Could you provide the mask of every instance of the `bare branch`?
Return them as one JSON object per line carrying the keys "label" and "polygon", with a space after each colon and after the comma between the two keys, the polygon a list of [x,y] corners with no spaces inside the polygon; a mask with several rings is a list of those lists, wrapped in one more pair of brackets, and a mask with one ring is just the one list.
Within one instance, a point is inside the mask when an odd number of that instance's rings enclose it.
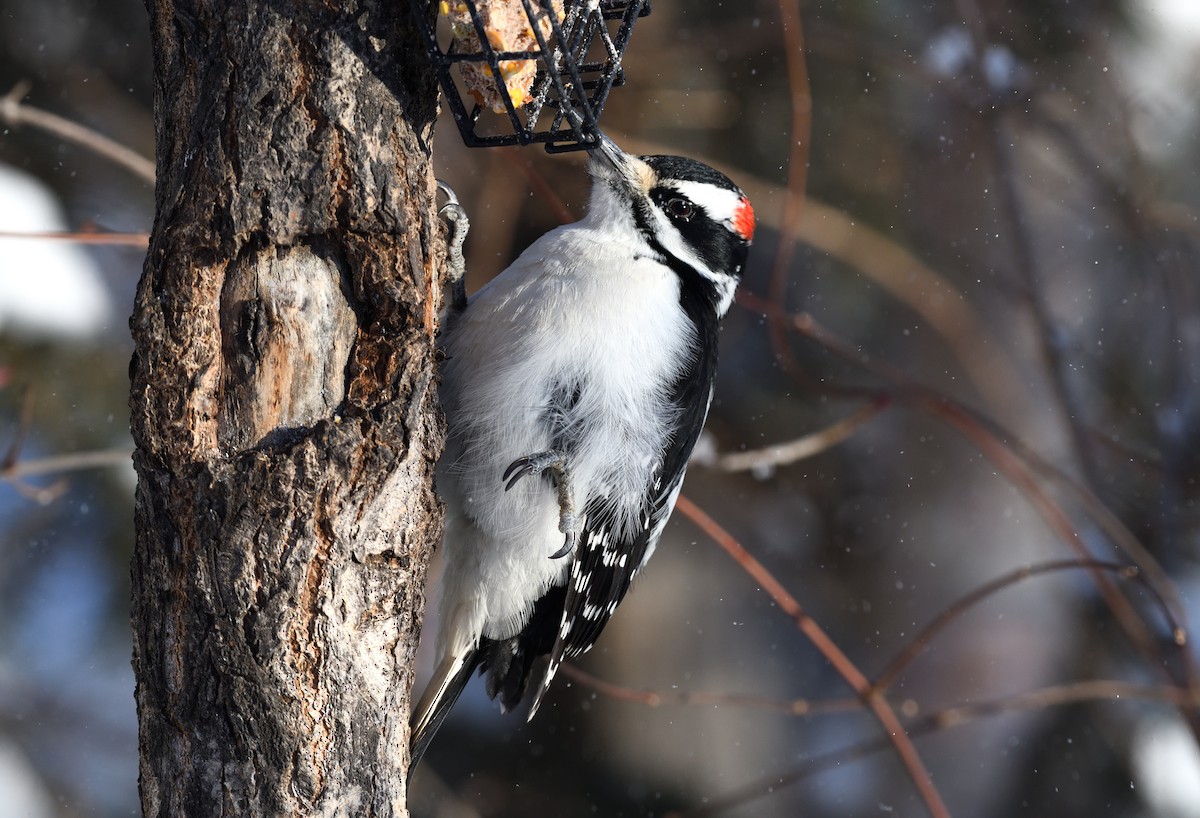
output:
{"label": "bare branch", "polygon": [[0,480],[16,480],[31,476],[121,466],[131,465],[132,450],[121,448],[84,451],[42,458],[15,461],[0,467]]}
{"label": "bare branch", "polygon": [[20,460],[20,454],[32,426],[34,403],[34,393],[32,388],[26,388],[22,396],[19,422],[13,439],[0,459],[0,482],[7,482],[23,496],[36,502],[45,505],[60,497],[69,487],[66,480],[60,479],[47,486],[32,486],[23,479],[31,476],[104,467],[131,463],[131,449],[87,451],[36,459]]}
{"label": "bare branch", "polygon": [[879,691],[886,690],[896,679],[928,645],[936,635],[970,608],[1002,590],[1037,575],[1072,570],[1109,571],[1124,579],[1140,581],[1155,597],[1163,611],[1173,634],[1182,629],[1175,621],[1167,603],[1156,591],[1153,584],[1147,582],[1136,566],[1085,559],[1071,559],[1024,566],[997,578],[972,591],[952,604],[941,612],[898,653],[879,675],[874,683]]}
{"label": "bare branch", "polygon": [[[1025,566],[1003,575],[981,586],[950,605],[907,644],[876,678],[873,687],[881,695],[943,629],[970,608],[1004,589],[1035,576],[1071,570],[1109,570],[1124,579],[1141,582],[1157,598],[1172,629],[1179,628],[1171,618],[1170,610],[1134,565],[1072,559]],[[767,698],[720,692],[636,689],[603,680],[574,666],[564,665],[564,672],[576,681],[610,698],[655,707],[666,705],[718,705],[770,711],[799,716],[848,712],[860,709],[863,703],[859,698],[813,699],[789,699]],[[916,702],[906,702],[905,713],[915,712]]]}
{"label": "bare branch", "polygon": [[851,712],[862,710],[862,701],[855,697],[820,699],[776,699],[718,692],[702,691],[663,691],[631,688],[600,679],[571,664],[563,664],[560,670],[574,680],[612,699],[636,703],[651,707],[670,705],[712,705],[771,711],[787,715],[802,716]]}
{"label": "bare branch", "polygon": [[677,508],[698,526],[739,564],[795,623],[875,715],[932,816],[936,818],[949,818],[949,813],[920,757],[895,713],[884,697],[874,688],[866,677],[769,571],[720,525],[682,494],[677,500]]}
{"label": "bare branch", "polygon": [[[782,310],[787,309],[787,288],[790,270],[799,236],[797,227],[804,208],[812,124],[812,102],[805,53],[803,27],[797,4],[788,0],[780,0],[779,7],[790,98],[791,125],[788,156],[787,195],[784,202],[780,240],[772,267],[770,281],[770,300]],[[784,368],[795,377],[800,375],[801,369],[789,345],[785,322],[768,317],[768,334],[773,352]]]}
{"label": "bare branch", "polygon": [[820,431],[802,437],[792,441],[743,452],[736,452],[718,456],[713,464],[717,469],[727,472],[739,472],[773,468],[793,463],[820,453],[846,440],[860,427],[886,409],[891,402],[889,396],[881,395],[852,415]]}
{"label": "bare branch", "polygon": [[21,101],[30,89],[29,81],[21,81],[0,99],[0,121],[14,127],[31,126],[55,135],[64,140],[88,149],[114,163],[123,167],[152,185],[155,181],[155,166],[154,162],[110,138],[65,118],[22,103]]}
{"label": "bare branch", "polygon": [[[1175,687],[1143,685],[1116,680],[1092,680],[1043,688],[1011,697],[956,706],[933,712],[908,727],[908,735],[915,737],[966,724],[988,717],[1089,701],[1143,701],[1163,703],[1182,708],[1196,706],[1197,702],[1188,692]],[[792,770],[758,779],[720,796],[709,798],[701,807],[669,814],[665,818],[700,818],[719,814],[758,799],[824,771],[887,750],[891,743],[886,739],[881,738],[855,744],[810,758]]]}
{"label": "bare branch", "polygon": [[74,232],[5,231],[0,231],[0,238],[11,239],[26,239],[48,241],[61,241],[81,244],[131,246],[143,249],[148,245],[149,233],[99,232],[86,231]]}
{"label": "bare branch", "polygon": [[[1091,560],[1095,558],[1079,534],[1073,522],[1061,505],[1054,501],[1036,479],[1030,464],[1009,442],[1013,437],[999,429],[995,424],[948,397],[918,383],[901,371],[875,357],[867,357],[820,325],[810,314],[802,313],[791,317],[796,331],[898,387],[888,394],[938,417],[956,429],[996,465],[1009,481],[1019,488],[1056,536],[1082,559]],[[1092,575],[1107,605],[1135,647],[1155,664],[1159,664],[1162,656],[1146,626],[1128,601],[1102,572],[1093,571]],[[1183,650],[1182,656],[1189,675],[1189,685],[1195,686],[1195,675],[1190,669],[1193,659]],[[1176,610],[1175,615],[1186,629],[1186,620],[1181,611]],[[1159,592],[1166,598],[1173,598],[1171,592]],[[1182,644],[1177,634],[1175,643]]]}

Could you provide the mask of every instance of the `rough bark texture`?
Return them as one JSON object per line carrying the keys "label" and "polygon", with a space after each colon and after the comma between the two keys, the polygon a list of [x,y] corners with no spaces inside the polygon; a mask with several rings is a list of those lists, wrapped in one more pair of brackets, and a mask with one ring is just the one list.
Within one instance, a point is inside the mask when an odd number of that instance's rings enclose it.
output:
{"label": "rough bark texture", "polygon": [[410,24],[408,4],[394,0],[280,3],[275,0],[148,0],[156,58],[157,218],[131,324],[135,341],[131,402],[138,474],[133,614],[143,809],[146,816],[404,815],[411,669],[422,608],[425,564],[440,530],[440,511],[430,476],[443,439],[436,409],[433,352],[441,245],[428,155],[437,95]]}

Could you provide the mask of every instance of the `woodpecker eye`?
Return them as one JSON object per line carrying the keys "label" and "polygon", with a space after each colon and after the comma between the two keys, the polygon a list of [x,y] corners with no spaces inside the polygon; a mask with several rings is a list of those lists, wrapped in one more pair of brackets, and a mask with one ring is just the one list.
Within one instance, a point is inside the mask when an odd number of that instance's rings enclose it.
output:
{"label": "woodpecker eye", "polygon": [[681,198],[672,198],[666,202],[665,207],[666,211],[671,217],[685,222],[690,220],[695,215],[695,206],[688,200]]}

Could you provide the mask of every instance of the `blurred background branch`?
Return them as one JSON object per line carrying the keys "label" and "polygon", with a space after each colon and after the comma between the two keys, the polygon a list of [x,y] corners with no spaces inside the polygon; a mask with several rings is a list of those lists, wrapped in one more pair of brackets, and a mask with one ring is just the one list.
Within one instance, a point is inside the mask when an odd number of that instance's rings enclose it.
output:
{"label": "blurred background branch", "polygon": [[130,171],[152,185],[155,180],[155,163],[127,147],[71,120],[20,102],[31,91],[32,83],[22,80],[0,99],[0,121],[13,127],[29,126],[88,149],[103,158]]}

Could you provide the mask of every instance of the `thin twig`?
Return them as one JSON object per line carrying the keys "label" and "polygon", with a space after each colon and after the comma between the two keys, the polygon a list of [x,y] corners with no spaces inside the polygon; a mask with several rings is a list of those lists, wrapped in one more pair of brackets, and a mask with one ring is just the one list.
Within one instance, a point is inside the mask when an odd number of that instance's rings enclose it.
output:
{"label": "thin twig", "polygon": [[974,606],[1000,591],[1034,576],[1071,570],[1099,570],[1113,573],[1123,579],[1140,580],[1159,603],[1173,632],[1179,629],[1166,602],[1135,566],[1125,564],[1083,559],[1069,559],[1024,566],[987,582],[956,601],[942,611],[913,638],[909,641],[876,678],[875,685],[881,692],[887,690],[896,679],[928,645],[936,635]]}
{"label": "thin twig", "polygon": [[[23,391],[17,429],[9,446],[0,460],[0,479],[5,479],[8,474],[13,471],[18,463],[21,451],[28,436],[32,423],[34,404],[34,389],[28,385]],[[43,505],[50,503],[66,491],[67,485],[65,480],[60,479],[48,486],[41,487],[29,485],[18,477],[7,478],[10,484],[17,492],[28,499]]]}
{"label": "thin twig", "polygon": [[[967,408],[947,397],[918,383],[899,370],[875,357],[868,358],[821,326],[809,313],[793,315],[793,323],[797,331],[863,368],[901,387],[892,395],[942,419],[970,441],[1019,488],[1052,531],[1083,560],[1094,559],[1066,512],[1048,495],[1035,478],[1030,467],[1007,443],[1007,437],[999,436]],[[1093,572],[1093,578],[1107,605],[1133,644],[1152,662],[1160,658],[1151,635],[1128,601],[1102,572]]]}
{"label": "thin twig", "polygon": [[81,452],[35,459],[17,460],[0,464],[0,483],[7,483],[22,496],[41,505],[46,505],[58,499],[69,489],[70,483],[64,478],[60,478],[45,486],[31,485],[25,478],[32,476],[110,467],[131,464],[131,450],[120,449]]}
{"label": "thin twig", "polygon": [[0,238],[11,239],[29,239],[47,241],[61,241],[82,244],[130,246],[145,249],[149,241],[149,233],[100,232],[81,231],[77,232],[12,231],[0,231]]}
{"label": "thin twig", "polygon": [[924,717],[911,728],[923,733],[958,726],[985,716],[1039,709],[1088,701],[1111,701],[1130,700],[1159,702],[1181,708],[1193,708],[1200,705],[1195,696],[1187,691],[1174,686],[1149,685],[1118,680],[1085,680],[1076,682],[1050,686],[1014,696],[985,701],[971,702],[939,710]]}
{"label": "thin twig", "polygon": [[[1092,555],[1065,512],[1045,491],[1035,478],[1034,471],[1054,474],[1058,482],[1069,487],[1093,514],[1093,518],[1113,540],[1146,575],[1158,596],[1170,602],[1171,617],[1177,624],[1172,637],[1182,664],[1184,685],[1200,699],[1200,675],[1196,667],[1196,658],[1187,650],[1188,624],[1186,612],[1169,577],[1129,530],[1115,518],[1091,492],[1040,457],[1029,447],[991,421],[948,397],[918,383],[901,371],[876,357],[868,357],[820,326],[810,314],[797,314],[792,319],[796,330],[835,353],[897,386],[889,394],[937,417],[953,426],[987,456],[1025,496],[1055,534],[1083,559],[1093,559]],[[1147,629],[1146,624],[1106,576],[1099,572],[1091,573],[1106,604],[1133,645],[1155,666],[1161,665],[1162,655]],[[764,303],[763,308],[772,309],[772,305]]]}
{"label": "thin twig", "polygon": [[[849,361],[895,385],[887,394],[938,417],[955,428],[1002,471],[1008,480],[1020,490],[1054,533],[1084,560],[1095,559],[1066,513],[1046,492],[1035,477],[1034,469],[1052,468],[1022,443],[1011,443],[1012,436],[987,419],[948,397],[920,384],[899,369],[875,357],[869,357],[825,329],[808,313],[790,316],[795,330]],[[1123,539],[1113,539],[1146,573],[1158,596],[1171,602],[1172,619],[1177,622],[1172,637],[1182,664],[1185,687],[1200,699],[1200,676],[1196,673],[1195,659],[1187,649],[1187,618],[1169,579],[1152,558],[1142,565],[1135,555],[1146,552],[1139,546],[1133,550]],[[1101,571],[1091,571],[1094,581],[1110,611],[1134,646],[1154,665],[1161,666],[1163,657],[1145,622],[1106,576]],[[764,299],[755,299],[763,312],[777,309]],[[1097,517],[1101,525],[1115,522],[1111,515]],[[1098,508],[1103,506],[1090,493],[1080,487]],[[1136,543],[1136,538],[1126,531],[1127,539]],[[1125,529],[1118,524],[1115,531]]]}
{"label": "thin twig", "polygon": [[996,113],[993,117],[993,158],[1002,211],[1007,222],[1015,268],[1021,282],[1021,291],[1038,329],[1037,336],[1041,354],[1049,369],[1050,378],[1061,416],[1085,480],[1092,485],[1096,484],[1097,468],[1086,430],[1087,416],[1070,383],[1071,366],[1063,351],[1064,331],[1046,301],[1040,285],[1044,275],[1027,222],[1016,180],[1011,136],[1007,135],[1003,116]]}
{"label": "thin twig", "polygon": [[717,469],[727,472],[740,472],[787,465],[820,453],[846,440],[860,427],[886,409],[890,403],[890,397],[881,395],[850,416],[819,431],[791,441],[742,452],[735,452],[718,456],[713,464]]}
{"label": "thin twig", "polygon": [[[1141,165],[1133,135],[1125,128],[1126,163],[1133,165],[1134,171],[1123,180],[1107,170],[1102,159],[1091,151],[1086,141],[1040,97],[1030,111],[1042,128],[1055,139],[1080,173],[1085,174],[1115,202],[1117,211],[1139,248],[1151,242],[1148,232],[1150,227],[1199,232],[1200,219],[1181,205],[1184,222],[1171,224],[1163,220],[1161,208],[1173,206],[1157,201],[1150,190],[1139,189],[1138,181],[1145,175],[1135,171]],[[1138,564],[1169,598],[1176,618],[1183,619],[1183,605],[1165,571],[1149,551],[1087,485],[1073,479],[1029,448],[1021,453],[1045,476],[1069,491],[1101,527],[1109,538]],[[1087,438],[1118,453],[1120,457],[1136,461],[1159,472],[1163,480],[1167,479],[1167,465],[1115,440],[1109,435],[1086,428]],[[1144,263],[1159,273],[1164,282],[1169,282],[1171,276],[1162,257],[1152,252],[1143,251]],[[1169,297],[1165,303],[1168,325],[1176,328],[1178,320]],[[1192,663],[1184,663],[1189,685],[1197,685],[1196,669]],[[1190,379],[1177,374],[1166,381],[1184,389]],[[1117,88],[1111,88],[1114,98],[1122,103],[1127,102]],[[1170,344],[1171,357],[1176,364],[1179,355],[1175,344]],[[1176,633],[1176,642],[1182,645],[1186,634]],[[1182,334],[1173,328],[1168,336],[1178,339]],[[1167,445],[1163,450],[1169,453],[1178,448]],[[1128,124],[1129,117],[1125,116],[1120,121]]]}
{"label": "thin twig", "polygon": [[[1137,568],[1128,564],[1070,559],[1049,562],[1018,568],[983,585],[951,604],[920,631],[888,664],[872,684],[882,696],[897,678],[924,650],[935,637],[970,608],[1001,591],[1034,576],[1073,570],[1103,570],[1112,572],[1125,579],[1141,582],[1155,597],[1173,628],[1170,610]],[[762,710],[797,716],[842,713],[861,709],[863,702],[857,698],[811,699],[789,699],[767,698],[721,692],[638,689],[616,684],[599,678],[571,665],[563,665],[563,672],[578,682],[610,698],[655,707],[667,705],[710,705]]]}
{"label": "thin twig", "polygon": [[31,476],[115,465],[119,462],[130,463],[132,452],[126,449],[80,452],[37,459],[21,459],[20,454],[32,426],[34,406],[33,388],[26,388],[22,396],[20,415],[16,431],[10,444],[0,459],[0,482],[8,482],[19,494],[40,504],[48,504],[63,494],[69,488],[66,479],[58,479],[48,486],[36,486],[28,484],[23,478]]}
{"label": "thin twig", "polygon": [[992,168],[999,191],[999,209],[1005,219],[1014,268],[1026,306],[1038,329],[1037,336],[1040,353],[1048,368],[1052,387],[1061,417],[1084,478],[1091,486],[1096,484],[1096,461],[1085,430],[1086,419],[1084,409],[1070,383],[1070,364],[1063,352],[1063,332],[1043,294],[1041,284],[1044,276],[1017,185],[1013,137],[1006,125],[1006,114],[1014,109],[1011,95],[998,93],[987,85],[984,62],[988,44],[987,22],[976,0],[955,0],[959,14],[971,35],[976,78],[990,102],[981,108],[986,124],[990,126]]}
{"label": "thin twig", "polygon": [[0,479],[19,479],[31,476],[128,465],[132,462],[132,451],[128,449],[105,449],[101,450],[84,451],[42,458],[19,460],[0,467]]}
{"label": "thin twig", "polygon": [[[787,181],[781,231],[770,278],[770,298],[782,311],[787,308],[787,286],[798,237],[796,226],[802,216],[807,179],[812,120],[812,105],[804,46],[803,27],[797,3],[792,0],[778,0],[790,97],[791,119]],[[785,323],[768,318],[768,333],[773,352],[787,371],[797,377],[801,368],[790,347]]]}
{"label": "thin twig", "polygon": [[0,460],[0,473],[10,468],[18,461],[21,449],[28,435],[31,424],[34,401],[33,387],[27,385],[22,391],[20,412],[16,431],[11,442]]}
{"label": "thin twig", "polygon": [[852,712],[862,710],[863,702],[855,697],[820,699],[777,699],[708,691],[664,691],[630,688],[601,679],[569,664],[564,664],[559,670],[581,684],[609,698],[655,707],[670,705],[686,706],[695,705],[727,706],[747,709],[764,710],[788,715],[799,716]]}
{"label": "thin twig", "polygon": [[[1154,557],[1094,493],[1041,456],[1035,449],[1014,436],[994,421],[945,395],[919,384],[906,373],[876,357],[868,357],[818,324],[810,314],[791,315],[794,329],[843,358],[900,387],[899,391],[858,390],[859,396],[903,400],[927,411],[933,406],[950,406],[986,431],[996,442],[1009,447],[1040,474],[1071,493],[1115,544],[1154,584],[1154,592],[1168,601],[1172,618],[1186,628],[1187,618],[1183,603],[1173,583]],[[739,297],[738,301],[748,308],[764,312],[775,309],[769,301],[745,291]],[[1186,634],[1176,634],[1176,642],[1182,645],[1186,640]]]}
{"label": "thin twig", "polygon": [[65,118],[22,103],[31,86],[27,81],[21,81],[0,99],[0,120],[14,127],[26,125],[38,128],[92,151],[123,167],[153,185],[156,173],[154,162],[110,138]]}
{"label": "thin twig", "polygon": [[[1092,680],[1052,686],[1005,698],[959,705],[934,712],[907,726],[908,735],[917,737],[970,723],[983,718],[1089,701],[1114,701],[1129,700],[1159,702],[1181,708],[1194,707],[1199,703],[1185,691],[1175,687],[1144,685],[1114,680]],[[718,814],[751,802],[824,771],[889,749],[890,741],[880,738],[862,742],[812,757],[790,771],[758,779],[717,797],[707,799],[704,805],[680,812],[671,813],[665,818],[701,818]]]}
{"label": "thin twig", "polygon": [[[1154,590],[1155,594],[1163,598],[1170,613],[1168,619],[1178,624],[1172,639],[1180,647],[1188,643],[1186,608],[1177,588],[1153,554],[1142,544],[1128,527],[1090,490],[1043,459],[1021,441],[1016,446],[1017,451],[1033,465],[1038,472],[1071,494],[1106,535],[1140,570]],[[1186,663],[1190,677],[1195,677],[1195,670],[1191,663]]]}
{"label": "thin twig", "polygon": [[676,507],[699,527],[742,567],[795,623],[800,631],[811,641],[872,712],[878,720],[933,818],[949,818],[949,813],[920,757],[891,706],[873,687],[866,677],[769,571],[720,525],[686,497],[681,495]]}

